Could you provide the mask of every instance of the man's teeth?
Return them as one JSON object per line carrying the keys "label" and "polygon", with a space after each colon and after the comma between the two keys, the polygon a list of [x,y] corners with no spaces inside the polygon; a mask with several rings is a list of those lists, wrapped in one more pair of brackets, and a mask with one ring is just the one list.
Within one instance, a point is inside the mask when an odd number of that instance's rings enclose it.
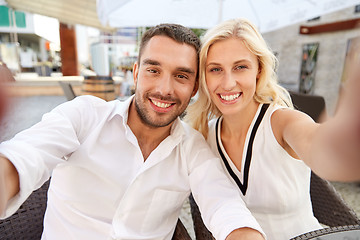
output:
{"label": "man's teeth", "polygon": [[240,93],[236,93],[238,94],[230,95],[224,95],[226,96],[220,95],[220,96],[223,100],[230,101],[231,101],[239,97],[240,95]]}
{"label": "man's teeth", "polygon": [[158,107],[163,108],[167,108],[171,106],[171,104],[167,103],[160,102],[152,100],[153,104],[157,106]]}

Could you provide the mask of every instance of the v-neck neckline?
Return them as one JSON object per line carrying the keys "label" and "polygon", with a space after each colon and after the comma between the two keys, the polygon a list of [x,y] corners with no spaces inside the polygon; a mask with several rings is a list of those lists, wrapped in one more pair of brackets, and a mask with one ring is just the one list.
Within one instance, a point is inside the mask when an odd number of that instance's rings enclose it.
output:
{"label": "v-neck neckline", "polygon": [[223,118],[219,117],[216,123],[216,128],[215,126],[216,134],[216,142],[218,151],[229,173],[236,183],[240,189],[245,196],[248,185],[249,174],[250,166],[252,155],[252,145],[258,128],[269,105],[270,104],[260,104],[250,126],[247,133],[243,150],[241,166],[241,171],[238,170],[235,165],[231,160],[226,151],[222,143],[221,138],[221,123]]}

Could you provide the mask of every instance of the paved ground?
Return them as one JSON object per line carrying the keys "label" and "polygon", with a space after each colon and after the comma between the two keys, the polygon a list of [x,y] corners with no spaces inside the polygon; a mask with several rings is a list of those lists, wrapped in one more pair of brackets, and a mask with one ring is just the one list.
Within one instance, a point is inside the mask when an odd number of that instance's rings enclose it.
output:
{"label": "paved ground", "polygon": [[[66,101],[65,96],[34,96],[30,97],[20,97],[12,98],[10,105],[10,109],[7,115],[0,124],[0,141],[6,140],[11,138],[18,132],[31,126],[40,121],[43,114],[49,111],[58,105]],[[354,209],[356,213],[360,216],[360,185],[357,183],[333,183],[333,184],[343,197],[346,202]],[[186,202],[180,217],[184,223],[193,239],[195,239],[192,227],[192,221],[190,215],[190,208],[188,202]]]}
{"label": "paved ground", "polygon": [[15,97],[11,98],[7,114],[0,124],[0,141],[6,140],[14,136],[18,132],[22,130],[30,127],[36,123],[40,121],[43,114],[49,111],[58,105],[66,101],[65,96],[33,96],[29,97]]}

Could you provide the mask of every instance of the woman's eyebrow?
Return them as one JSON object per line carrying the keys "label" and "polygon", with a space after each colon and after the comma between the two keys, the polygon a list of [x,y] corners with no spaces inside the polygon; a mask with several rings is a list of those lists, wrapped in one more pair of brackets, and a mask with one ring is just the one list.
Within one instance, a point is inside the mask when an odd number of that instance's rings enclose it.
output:
{"label": "woman's eyebrow", "polygon": [[240,59],[242,60],[235,61],[234,64],[247,63],[251,63],[251,61],[247,59]]}
{"label": "woman's eyebrow", "polygon": [[206,63],[206,67],[211,66],[219,66],[222,64],[215,62],[211,62],[207,64]]}
{"label": "woman's eyebrow", "polygon": [[[233,65],[244,63],[251,63],[251,61],[247,59],[240,59],[242,60],[238,60],[234,62],[233,61]],[[206,63],[206,67],[211,66],[220,66],[221,64],[222,63],[215,62],[211,62],[207,64]]]}

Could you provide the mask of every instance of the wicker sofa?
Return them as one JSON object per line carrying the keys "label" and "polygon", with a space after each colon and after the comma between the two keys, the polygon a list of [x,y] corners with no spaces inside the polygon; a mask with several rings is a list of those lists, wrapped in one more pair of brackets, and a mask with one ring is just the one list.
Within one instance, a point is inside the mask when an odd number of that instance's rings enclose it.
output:
{"label": "wicker sofa", "polygon": [[[45,182],[42,187],[32,193],[26,201],[22,205],[15,214],[6,219],[0,221],[0,240],[40,240],[42,235],[43,227],[43,219],[47,203],[47,192],[50,180]],[[188,233],[186,229],[180,220],[179,220],[176,227],[175,232],[173,236],[173,240],[192,240]]]}

